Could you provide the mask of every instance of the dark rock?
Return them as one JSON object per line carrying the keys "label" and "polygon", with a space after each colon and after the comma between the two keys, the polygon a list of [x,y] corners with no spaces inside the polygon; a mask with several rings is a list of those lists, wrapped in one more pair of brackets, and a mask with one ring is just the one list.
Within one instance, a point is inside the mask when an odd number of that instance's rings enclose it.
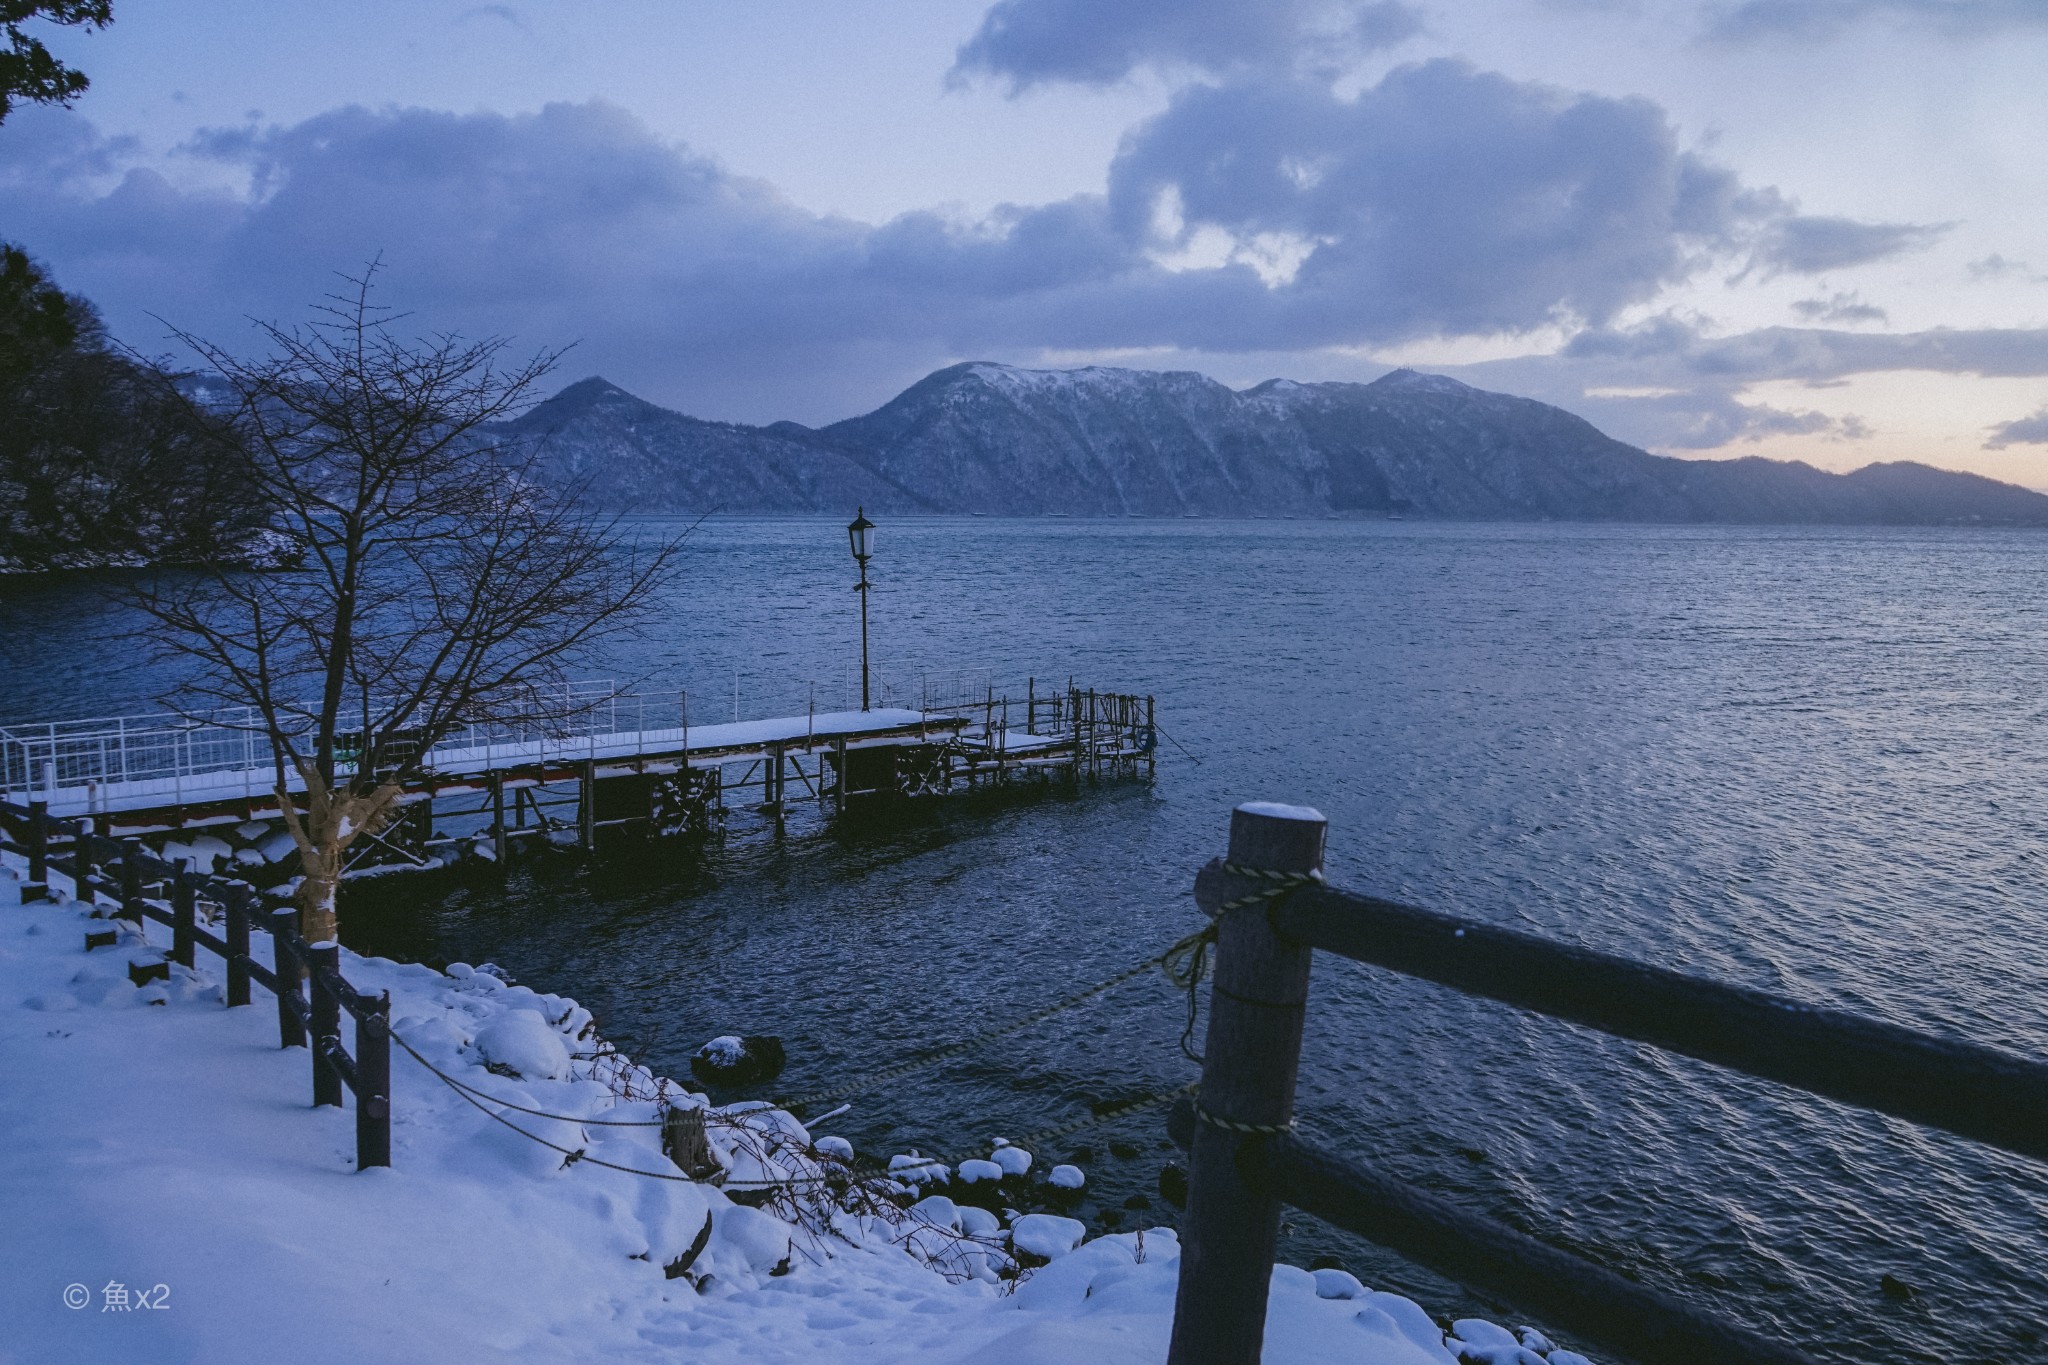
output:
{"label": "dark rock", "polygon": [[1152,1202],[1150,1198],[1140,1193],[1129,1196],[1124,1202],[1123,1206],[1127,1209],[1140,1211],[1152,1208]]}
{"label": "dark rock", "polygon": [[1338,1256],[1323,1254],[1312,1258],[1309,1269],[1313,1271],[1326,1269],[1345,1270],[1344,1262]]}
{"label": "dark rock", "polygon": [[1881,1291],[1886,1298],[1898,1301],[1910,1300],[1916,1296],[1916,1291],[1909,1285],[1889,1273],[1881,1275],[1880,1285]]}
{"label": "dark rock", "polygon": [[1110,1141],[1109,1148],[1112,1157],[1126,1160],[1134,1158],[1139,1155],[1139,1149],[1133,1144],[1122,1141]]}
{"label": "dark rock", "polygon": [[759,1084],[780,1074],[786,1063],[785,1048],[780,1038],[772,1036],[725,1036],[706,1043],[691,1059],[691,1069],[694,1076],[706,1084],[730,1088]]}
{"label": "dark rock", "polygon": [[1159,1193],[1166,1202],[1177,1210],[1185,1208],[1188,1191],[1188,1179],[1186,1170],[1178,1164],[1169,1164],[1161,1169],[1158,1183]]}

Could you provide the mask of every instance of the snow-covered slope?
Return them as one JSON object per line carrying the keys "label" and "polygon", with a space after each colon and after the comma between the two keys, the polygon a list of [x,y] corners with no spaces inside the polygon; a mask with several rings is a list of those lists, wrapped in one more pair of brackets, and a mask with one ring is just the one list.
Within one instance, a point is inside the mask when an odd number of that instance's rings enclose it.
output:
{"label": "snow-covered slope", "polygon": [[[759,1365],[816,1362],[1012,1365],[1132,1365],[1164,1359],[1179,1257],[1170,1228],[1101,1237],[1070,1250],[1077,1233],[979,1213],[984,1246],[1010,1238],[1054,1259],[1013,1286],[988,1275],[945,1276],[931,1266],[967,1213],[938,1198],[885,1218],[832,1213],[833,1232],[808,1231],[680,1176],[648,1128],[605,1125],[652,1117],[658,1078],[617,1066],[574,1003],[457,966],[446,973],[343,953],[343,973],[361,989],[391,992],[395,1030],[442,1070],[500,1101],[573,1119],[547,1119],[470,1103],[401,1052],[393,1055],[393,1167],[353,1170],[353,1110],[309,1108],[308,1052],[279,1049],[270,1002],[226,1010],[212,958],[138,989],[127,967],[162,950],[123,928],[118,945],[84,951],[84,932],[111,927],[76,905],[19,905],[11,876],[0,883],[0,1361],[7,1365],[363,1365],[588,1362]],[[1265,1358],[1274,1365],[1455,1365],[1457,1345],[1412,1301],[1367,1290],[1344,1272],[1275,1267]],[[767,1106],[732,1106],[707,1130],[730,1182],[761,1175],[746,1136],[777,1135],[779,1168],[817,1170],[836,1148]],[[1567,1351],[1520,1354],[1515,1336],[1486,1323],[1458,1323],[1469,1360],[1585,1365]],[[512,1130],[501,1118],[590,1159],[574,1161]],[[662,1180],[605,1169],[596,1161],[669,1175]],[[670,1084],[675,1103],[705,1103]]]}
{"label": "snow-covered slope", "polygon": [[702,421],[645,402],[598,377],[575,383],[497,431],[500,437],[531,446],[539,454],[542,475],[560,486],[578,489],[591,504],[613,511],[753,512],[852,509],[856,504],[883,511],[922,510],[924,500],[892,485],[846,453],[789,424],[770,429]]}

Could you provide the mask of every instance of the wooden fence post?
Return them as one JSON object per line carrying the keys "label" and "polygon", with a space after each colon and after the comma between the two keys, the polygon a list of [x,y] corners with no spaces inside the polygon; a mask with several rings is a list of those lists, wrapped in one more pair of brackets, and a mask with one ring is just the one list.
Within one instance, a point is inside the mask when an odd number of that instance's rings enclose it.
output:
{"label": "wooden fence post", "polygon": [[29,816],[26,834],[29,860],[28,879],[21,887],[19,899],[24,903],[50,899],[48,888],[48,804],[46,800],[31,799],[28,804]]}
{"label": "wooden fence post", "polygon": [[281,1047],[301,1046],[307,1043],[305,1028],[297,1007],[302,1001],[300,987],[301,969],[290,943],[291,936],[296,933],[298,916],[295,908],[285,907],[273,911],[269,917],[274,956],[273,968],[277,986],[276,996]]}
{"label": "wooden fence post", "polygon": [[121,841],[121,858],[119,866],[119,877],[121,888],[121,917],[133,922],[139,930],[144,922],[142,904],[142,871],[141,862],[144,855],[143,843],[138,839],[129,838]]}
{"label": "wooden fence post", "polygon": [[[1263,904],[1228,912],[1220,921],[1196,1128],[1190,1148],[1190,1200],[1182,1223],[1180,1269],[1168,1365],[1253,1365],[1260,1359],[1270,1278],[1281,1213],[1279,1200],[1249,1188],[1238,1171],[1236,1155],[1247,1135],[1214,1121],[1272,1129],[1290,1122],[1313,950],[1274,935]],[[1280,873],[1320,871],[1327,823],[1320,813],[1302,808],[1248,802],[1232,813],[1228,862]],[[1235,879],[1237,897],[1267,888],[1250,879]]]}
{"label": "wooden fence post", "polygon": [[306,968],[311,1020],[311,1057],[314,1106],[342,1106],[342,1076],[329,1061],[327,1049],[340,1043],[340,1002],[326,978],[327,971],[338,971],[338,945],[329,944],[308,947]]}
{"label": "wooden fence post", "polygon": [[357,1116],[356,1137],[358,1170],[376,1166],[387,1167],[391,1165],[390,1104],[390,1059],[389,994],[384,992],[379,1010],[357,1019],[355,1031],[355,1055]]}
{"label": "wooden fence post", "polygon": [[250,1005],[250,980],[247,961],[250,947],[249,888],[239,884],[231,884],[222,889],[222,900],[226,919],[225,940],[228,951],[226,966],[226,1003],[228,1007]]}
{"label": "wooden fence post", "polygon": [[175,874],[172,887],[173,929],[172,960],[190,969],[195,965],[195,937],[196,891],[193,873],[181,869]]}

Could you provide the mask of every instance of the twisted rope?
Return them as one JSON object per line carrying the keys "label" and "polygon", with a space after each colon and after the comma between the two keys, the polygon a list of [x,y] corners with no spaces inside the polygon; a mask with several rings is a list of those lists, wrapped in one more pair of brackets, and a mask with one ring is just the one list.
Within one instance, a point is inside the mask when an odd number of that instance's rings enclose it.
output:
{"label": "twisted rope", "polygon": [[[608,1124],[612,1126],[660,1126],[642,1121],[605,1121],[550,1114],[499,1101],[452,1078],[431,1063],[394,1032],[390,1035],[408,1055],[456,1092],[458,1096],[490,1118],[529,1140],[564,1155],[564,1165],[587,1164],[631,1175],[674,1182],[698,1184],[707,1182],[685,1174],[654,1171],[622,1165],[588,1155],[586,1150],[568,1148],[523,1128],[487,1106],[475,1096],[479,1095],[522,1113],[578,1124]],[[843,1182],[847,1177],[843,1173],[829,1172],[821,1175],[768,1181],[723,1181],[716,1187],[724,1189],[773,1189]]]}
{"label": "twisted rope", "polygon": [[1288,1135],[1296,1129],[1295,1121],[1290,1118],[1285,1124],[1269,1125],[1246,1123],[1224,1118],[1215,1114],[1203,1107],[1197,1098],[1194,1104],[1195,1115],[1201,1121],[1223,1130],[1248,1135]]}
{"label": "twisted rope", "polygon": [[1234,911],[1264,904],[1270,913],[1283,897],[1304,886],[1323,882],[1322,871],[1284,872],[1223,861],[1220,870],[1243,879],[1269,883],[1259,889],[1216,906],[1209,925],[1177,943],[1162,956],[1162,967],[1171,982],[1186,991],[1186,1019],[1179,1046],[1185,1057],[1199,1065],[1205,1060],[1192,1047],[1192,1037],[1199,1016],[1199,983],[1208,971],[1208,956],[1219,935],[1223,917]]}

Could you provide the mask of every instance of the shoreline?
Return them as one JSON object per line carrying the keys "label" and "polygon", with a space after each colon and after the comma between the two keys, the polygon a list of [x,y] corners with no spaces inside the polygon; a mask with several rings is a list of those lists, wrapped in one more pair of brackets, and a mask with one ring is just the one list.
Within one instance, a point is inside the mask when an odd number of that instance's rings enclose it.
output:
{"label": "shoreline", "polygon": [[[0,1043],[14,1102],[0,1122],[0,1188],[16,1222],[0,1291],[9,1323],[0,1361],[236,1361],[291,1339],[298,1359],[415,1361],[473,1359],[708,1361],[1134,1361],[1163,1359],[1179,1250],[1170,1227],[1084,1238],[1052,1214],[999,1219],[943,1194],[880,1208],[836,1193],[757,1208],[676,1170],[659,1147],[658,1102],[704,1109],[710,1145],[734,1195],[752,1182],[821,1177],[844,1149],[761,1101],[722,1107],[619,1056],[577,1004],[456,963],[446,972],[343,952],[344,975],[360,989],[391,991],[394,1032],[451,1077],[505,1102],[572,1120],[512,1115],[534,1137],[663,1179],[633,1176],[572,1159],[517,1134],[407,1057],[393,1062],[393,1167],[355,1171],[350,1109],[310,1109],[305,1051],[279,1049],[270,1010],[225,1008],[211,959],[137,988],[127,965],[162,956],[149,936],[123,927],[116,947],[83,951],[83,931],[113,924],[68,901],[19,905],[11,862],[0,879]],[[1453,1365],[1462,1359],[1583,1365],[1571,1351],[1530,1352],[1513,1333],[1469,1319],[1457,1339],[1408,1299],[1368,1291],[1345,1272],[1275,1266],[1268,1362],[1349,1361],[1362,1365]],[[114,1283],[138,1294],[166,1286],[167,1310],[104,1309]],[[1020,1248],[1050,1262],[1010,1278]],[[86,1309],[67,1309],[61,1295],[74,1284],[90,1291]]]}

